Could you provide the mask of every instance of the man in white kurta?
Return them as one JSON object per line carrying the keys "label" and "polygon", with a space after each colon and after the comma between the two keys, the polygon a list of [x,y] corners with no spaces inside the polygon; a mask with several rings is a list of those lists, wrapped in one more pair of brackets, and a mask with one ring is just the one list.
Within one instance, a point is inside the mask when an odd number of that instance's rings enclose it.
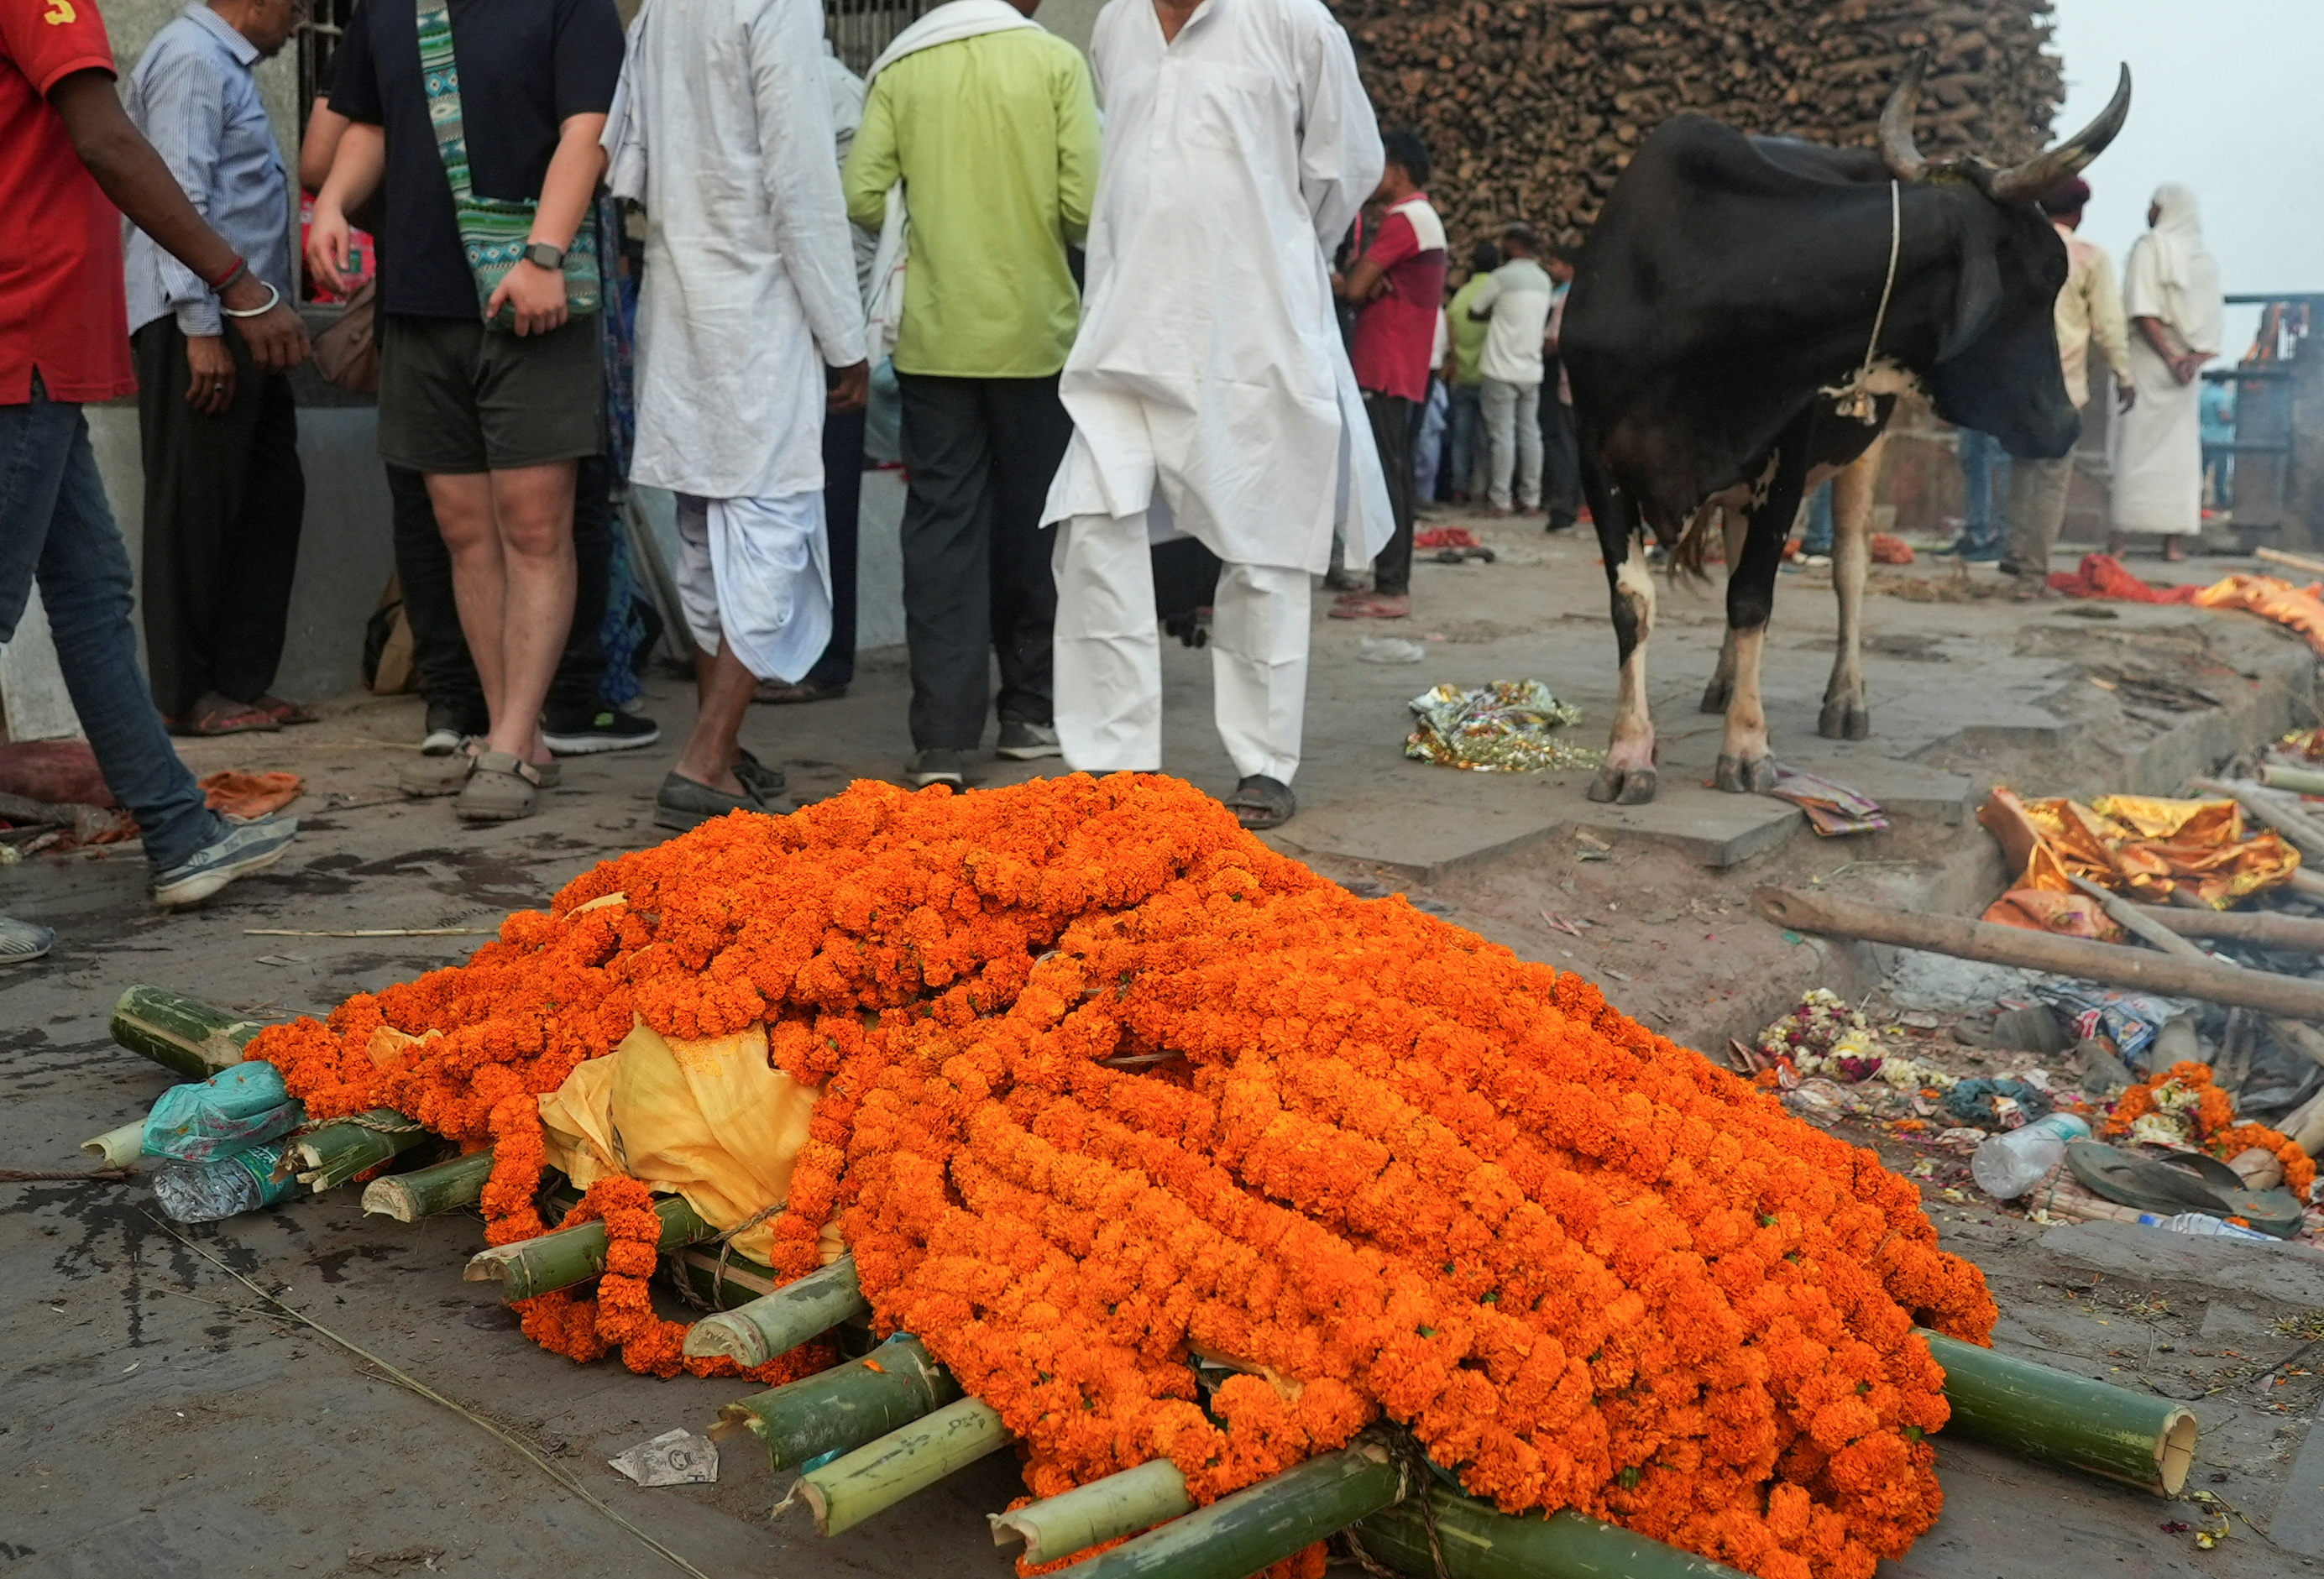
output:
{"label": "man in white kurta", "polygon": [[2162,533],[2167,559],[2182,557],[2179,537],[2199,533],[2201,526],[2200,369],[2222,348],[2224,308],[2217,262],[2205,248],[2195,197],[2184,185],[2167,183],[2157,189],[2150,208],[2150,230],[2134,243],[2126,263],[2122,305],[2130,323],[2129,368],[2136,399],[2117,426],[2113,466],[2113,547],[2119,554],[2126,533]]}
{"label": "man in white kurta", "polygon": [[1056,546],[1056,721],[1066,762],[1075,769],[1156,771],[1161,767],[1159,644],[1148,541],[1182,532],[1199,539],[1222,560],[1211,640],[1217,726],[1241,782],[1229,802],[1248,826],[1274,827],[1289,817],[1300,748],[1309,640],[1310,578],[1327,570],[1334,531],[1344,533],[1350,563],[1369,563],[1394,530],[1384,478],[1332,307],[1329,257],[1383,174],[1382,145],[1347,36],[1319,0],[1113,0],[1098,20],[1089,51],[1106,121],[1081,332],[1060,383],[1076,433],[1052,489],[1045,520],[1062,523]]}
{"label": "man in white kurta", "polygon": [[832,609],[822,451],[826,365],[844,370],[828,404],[843,410],[862,405],[868,380],[862,303],[834,150],[835,129],[824,77],[823,12],[814,0],[651,0],[636,23],[606,133],[612,191],[644,205],[648,226],[637,332],[637,432],[632,479],[678,493],[681,601],[697,647],[698,723],[657,797],[656,825],[681,829],[734,809],[762,809],[783,778],[742,750],[737,735],[759,680],[797,681],[819,656],[830,635]]}

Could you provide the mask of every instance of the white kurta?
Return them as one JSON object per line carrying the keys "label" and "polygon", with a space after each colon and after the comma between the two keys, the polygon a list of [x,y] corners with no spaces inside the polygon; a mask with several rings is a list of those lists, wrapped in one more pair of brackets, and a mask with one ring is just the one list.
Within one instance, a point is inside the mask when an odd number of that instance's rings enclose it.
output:
{"label": "white kurta", "polygon": [[1111,0],[1094,28],[1090,54],[1106,121],[1080,335],[1061,377],[1061,395],[1077,430],[1050,494],[1045,520],[1137,515],[1158,501],[1176,525],[1231,563],[1325,572],[1335,528],[1344,532],[1350,563],[1369,562],[1394,531],[1384,477],[1334,314],[1328,259],[1377,186],[1384,167],[1381,140],[1347,37],[1320,0],[1208,0],[1167,44],[1151,0]]}
{"label": "white kurta", "polygon": [[[2201,525],[2200,379],[2181,385],[2134,323],[2130,333],[2129,370],[2137,392],[2135,402],[2116,424],[2113,468],[2113,525],[2116,531],[2184,535],[2198,533]],[[2153,228],[2134,244],[2126,263],[2122,306],[2126,317],[2159,319],[2174,345],[2209,355],[2220,350],[2222,304],[2217,263],[2204,247],[2193,195],[2183,187],[2169,183],[2154,194],[2158,213]]]}
{"label": "white kurta", "polygon": [[835,152],[835,130],[824,76],[823,11],[812,0],[651,0],[634,25],[607,136],[612,191],[644,203],[648,224],[636,340],[638,428],[632,480],[710,499],[775,498],[821,490],[825,368],[863,361],[862,308]]}

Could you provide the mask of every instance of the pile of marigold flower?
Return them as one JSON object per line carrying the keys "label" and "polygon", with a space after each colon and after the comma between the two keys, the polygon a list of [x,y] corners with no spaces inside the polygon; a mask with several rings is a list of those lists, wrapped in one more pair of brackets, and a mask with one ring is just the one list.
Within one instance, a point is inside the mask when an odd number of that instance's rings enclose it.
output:
{"label": "pile of marigold flower", "polygon": [[[1913,1187],[1729,1074],[1609,1008],[1597,989],[1390,899],[1365,903],[1243,832],[1218,803],[1176,780],[1113,775],[956,795],[866,784],[789,818],[737,815],[588,872],[461,966],[268,1032],[254,1044],[318,1117],[391,1106],[497,1158],[484,1207],[495,1244],[541,1233],[539,1097],[642,1022],[665,1036],[698,1039],[765,1024],[773,1063],[823,1091],[775,1237],[779,1275],[813,1271],[819,1232],[835,1217],[881,1328],[911,1331],[1025,1441],[1028,1486],[1043,1496],[1163,1456],[1204,1502],[1339,1446],[1380,1416],[1400,1423],[1472,1493],[1512,1511],[1573,1507],[1769,1579],[1864,1579],[1933,1523],[1941,1503],[1927,1434],[1947,1420],[1941,1375],[1913,1325],[1983,1343],[1997,1312],[1975,1268],[1941,1252]],[[641,1299],[644,1222],[617,1232],[612,1327],[570,1295],[526,1322],[538,1337],[585,1358],[624,1342],[640,1369],[677,1370],[675,1345]],[[595,1216],[649,1218],[634,1180],[606,1180]],[[1188,1360],[1226,1358],[1238,1372],[1203,1399]]]}
{"label": "pile of marigold flower", "polygon": [[2134,1085],[2118,1098],[2106,1126],[2107,1134],[2166,1144],[2197,1145],[2218,1160],[2227,1161],[2255,1146],[2274,1155],[2282,1170],[2284,1184],[2302,1205],[2308,1203],[2318,1172],[2313,1160],[2297,1142],[2267,1125],[2236,1120],[2234,1097],[2216,1084],[2210,1065],[2183,1060],[2151,1079]]}

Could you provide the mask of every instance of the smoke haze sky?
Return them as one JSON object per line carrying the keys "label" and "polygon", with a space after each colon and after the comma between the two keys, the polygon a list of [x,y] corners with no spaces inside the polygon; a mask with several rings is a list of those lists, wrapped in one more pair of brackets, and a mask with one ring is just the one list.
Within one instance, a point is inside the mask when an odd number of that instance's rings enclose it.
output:
{"label": "smoke haze sky", "polygon": [[[2124,133],[2087,174],[2095,193],[2082,232],[2107,250],[2117,267],[2144,225],[2145,207],[2155,186],[2173,179],[2190,184],[2199,197],[2209,247],[2218,259],[2227,293],[2276,290],[2324,291],[2324,195],[2307,163],[2324,144],[2324,96],[2313,68],[2324,56],[2324,4],[2317,0],[2055,0],[2056,47],[2063,60],[2070,96],[2058,119],[2059,135],[2070,134],[2098,114],[2113,88],[2118,61],[2130,64],[2135,81],[2133,107]],[[2227,357],[2239,357],[2253,333],[2256,309],[2232,308],[2227,321]]]}

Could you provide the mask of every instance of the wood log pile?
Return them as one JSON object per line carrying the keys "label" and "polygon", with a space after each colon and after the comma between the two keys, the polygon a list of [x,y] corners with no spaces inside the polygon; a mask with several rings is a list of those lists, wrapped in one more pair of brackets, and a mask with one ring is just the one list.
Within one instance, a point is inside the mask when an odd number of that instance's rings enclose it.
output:
{"label": "wood log pile", "polygon": [[2064,93],[2059,59],[2048,51],[2050,0],[1337,0],[1332,3],[1351,36],[1383,129],[1415,128],[1428,142],[1437,168],[1430,190],[1460,253],[1512,217],[1530,218],[1553,242],[1579,243],[1637,143],[1666,118],[1690,109],[1750,131],[1868,147],[1891,83],[1915,50],[1932,56],[1916,133],[1932,160],[1972,151],[2000,162],[2017,161],[2043,145]]}

